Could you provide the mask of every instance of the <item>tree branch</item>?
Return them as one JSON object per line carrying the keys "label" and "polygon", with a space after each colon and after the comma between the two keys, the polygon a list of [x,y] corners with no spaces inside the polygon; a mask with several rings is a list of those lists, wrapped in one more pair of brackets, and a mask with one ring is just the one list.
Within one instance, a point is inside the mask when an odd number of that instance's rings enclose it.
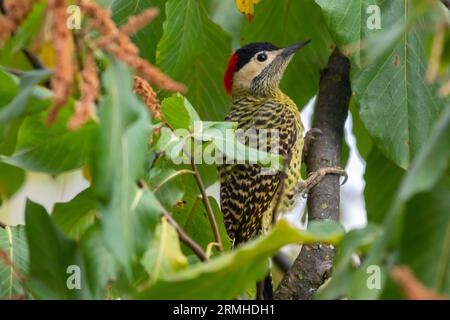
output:
{"label": "tree branch", "polygon": [[[348,106],[351,94],[350,79],[349,81],[350,61],[336,49],[329,58],[327,68],[321,72],[318,99],[314,116],[313,127],[322,130],[320,138],[312,141],[307,158],[308,174],[322,168],[327,167],[340,166],[342,142],[345,122],[348,112]],[[275,293],[275,299],[303,300],[311,298],[316,291],[330,275],[334,250],[332,246],[320,244],[303,246],[301,251],[290,269],[285,275]],[[340,185],[338,175],[327,175],[320,183],[313,188],[308,196],[308,221],[329,219],[337,221],[339,216]]]}

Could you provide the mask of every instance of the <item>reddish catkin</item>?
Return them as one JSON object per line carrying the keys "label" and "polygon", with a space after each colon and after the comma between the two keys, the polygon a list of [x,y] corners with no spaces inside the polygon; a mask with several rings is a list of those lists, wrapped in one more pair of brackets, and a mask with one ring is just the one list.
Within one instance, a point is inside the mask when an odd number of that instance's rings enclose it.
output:
{"label": "reddish catkin", "polygon": [[33,3],[38,2],[39,1],[21,0],[4,0],[4,8],[8,17],[17,25],[21,24],[25,19],[30,11],[32,7]]}
{"label": "reddish catkin", "polygon": [[154,119],[161,120],[162,116],[161,107],[156,94],[148,82],[142,78],[134,75],[134,80],[133,89],[137,94],[141,96],[144,102],[147,106]]}
{"label": "reddish catkin", "polygon": [[52,27],[52,38],[56,59],[56,64],[53,77],[52,76],[51,84],[54,95],[54,102],[47,119],[47,124],[53,123],[56,119],[60,109],[66,104],[72,92],[72,88],[75,70],[73,55],[73,41],[70,30],[66,27],[67,15],[67,0],[48,0],[48,5],[47,10],[51,13],[53,18]]}
{"label": "reddish catkin", "polygon": [[4,43],[11,35],[16,29],[16,24],[10,19],[6,16],[0,16],[0,48]]}
{"label": "reddish catkin", "polygon": [[134,33],[152,20],[158,13],[157,9],[149,9],[138,15],[130,17],[127,23],[119,30],[111,19],[111,15],[109,11],[104,9],[94,2],[89,2],[85,0],[77,0],[77,4],[81,7],[82,11],[92,20],[92,26],[96,28],[102,35],[94,41],[95,45],[99,48],[112,54],[118,59],[124,62],[145,78],[149,82],[156,85],[161,88],[170,91],[175,91],[185,92],[187,87],[173,80],[164,74],[157,68],[152,65],[147,61],[139,57],[139,51],[129,38],[129,34]]}
{"label": "reddish catkin", "polygon": [[3,46],[4,42],[16,31],[19,26],[26,18],[30,12],[33,4],[39,2],[39,0],[4,0],[3,3],[4,15],[0,16],[0,46]]}
{"label": "reddish catkin", "polygon": [[159,9],[157,8],[149,8],[139,14],[134,16],[130,16],[128,20],[125,24],[120,27],[121,32],[130,36],[133,35],[150,22],[159,14]]}
{"label": "reddish catkin", "polygon": [[99,87],[100,89],[99,81],[94,54],[90,49],[86,55],[83,69],[81,73],[81,80],[80,89],[81,95],[80,100],[75,103],[75,114],[71,118],[68,125],[70,130],[75,130],[79,128],[90,119],[95,118],[95,102],[99,96]]}
{"label": "reddish catkin", "polygon": [[438,294],[426,287],[420,282],[417,279],[408,266],[396,266],[390,272],[393,279],[403,288],[406,298],[410,300],[442,300],[447,299],[446,297]]}

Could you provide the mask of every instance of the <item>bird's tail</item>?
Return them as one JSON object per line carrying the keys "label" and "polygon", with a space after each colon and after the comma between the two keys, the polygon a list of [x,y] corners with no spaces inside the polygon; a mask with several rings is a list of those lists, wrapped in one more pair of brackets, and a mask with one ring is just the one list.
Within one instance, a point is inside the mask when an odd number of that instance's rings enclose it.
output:
{"label": "bird's tail", "polygon": [[264,280],[263,295],[264,300],[273,300],[273,292],[272,277],[271,273],[267,276],[266,276]]}
{"label": "bird's tail", "polygon": [[264,279],[260,281],[256,284],[257,288],[256,299],[259,300],[273,300],[273,293],[272,276],[270,272]]}

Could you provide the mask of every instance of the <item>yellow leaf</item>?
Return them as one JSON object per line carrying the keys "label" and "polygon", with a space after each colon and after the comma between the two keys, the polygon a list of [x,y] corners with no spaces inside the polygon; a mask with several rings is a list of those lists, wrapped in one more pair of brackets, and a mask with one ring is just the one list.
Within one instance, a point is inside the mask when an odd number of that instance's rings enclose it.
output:
{"label": "yellow leaf", "polygon": [[155,237],[141,261],[145,269],[149,272],[150,276],[149,282],[152,283],[156,281],[159,277],[178,271],[186,267],[188,263],[186,256],[182,253],[177,233],[174,227],[168,223],[166,219],[162,218],[161,223],[156,229]]}
{"label": "yellow leaf", "polygon": [[249,22],[252,20],[254,13],[254,5],[260,2],[262,0],[235,0],[236,6],[240,12],[241,12],[246,15]]}

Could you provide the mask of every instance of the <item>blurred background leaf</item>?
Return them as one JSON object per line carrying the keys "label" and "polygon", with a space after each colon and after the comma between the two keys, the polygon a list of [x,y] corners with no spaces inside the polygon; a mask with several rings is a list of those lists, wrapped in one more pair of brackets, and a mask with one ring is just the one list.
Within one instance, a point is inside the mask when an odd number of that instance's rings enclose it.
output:
{"label": "blurred background leaf", "polygon": [[85,164],[91,151],[93,136],[96,125],[89,123],[76,131],[70,131],[67,127],[68,120],[72,114],[73,100],[69,105],[62,109],[57,120],[51,127],[47,127],[45,123],[47,116],[47,111],[41,112],[31,117],[27,117],[23,122],[18,132],[17,142],[14,153],[10,157],[4,158],[4,162],[15,165],[24,169],[52,174],[56,174],[78,168]]}
{"label": "blurred background leaf", "polygon": [[[84,271],[84,266],[83,259],[76,242],[66,237],[57,227],[44,208],[28,200],[26,210],[26,231],[29,247],[30,278],[28,282],[31,291],[34,297],[38,299],[85,299],[90,297],[90,293],[86,284],[87,280]],[[67,272],[69,266],[75,266],[79,268],[80,282],[80,290],[70,290],[67,285],[68,277],[71,276]]]}
{"label": "blurred background leaf", "polygon": [[187,98],[196,108],[202,120],[222,120],[229,107],[230,101],[226,94],[222,84],[223,77],[231,51],[230,36],[208,18],[205,1],[191,0],[180,1],[176,0],[167,0],[166,9],[167,18],[164,23],[164,32],[157,48],[157,63],[162,71],[188,86]]}
{"label": "blurred background leaf", "polygon": [[312,226],[310,231],[303,231],[291,226],[285,221],[281,220],[267,235],[243,245],[236,249],[204,263],[194,265],[176,273],[164,277],[135,296],[140,299],[229,299],[240,295],[264,276],[267,270],[267,259],[276,253],[281,246],[290,243],[303,243],[320,242],[337,243],[341,238],[343,234],[342,228],[333,221],[324,221]]}
{"label": "blurred background leaf", "polygon": [[74,239],[78,240],[94,222],[97,213],[96,208],[97,205],[94,193],[90,187],[80,193],[70,201],[65,203],[56,203],[52,212],[52,216],[55,222],[66,235]]}
{"label": "blurred background leaf", "polygon": [[25,181],[25,173],[22,169],[0,162],[0,205],[4,200],[9,198],[16,193]]}

